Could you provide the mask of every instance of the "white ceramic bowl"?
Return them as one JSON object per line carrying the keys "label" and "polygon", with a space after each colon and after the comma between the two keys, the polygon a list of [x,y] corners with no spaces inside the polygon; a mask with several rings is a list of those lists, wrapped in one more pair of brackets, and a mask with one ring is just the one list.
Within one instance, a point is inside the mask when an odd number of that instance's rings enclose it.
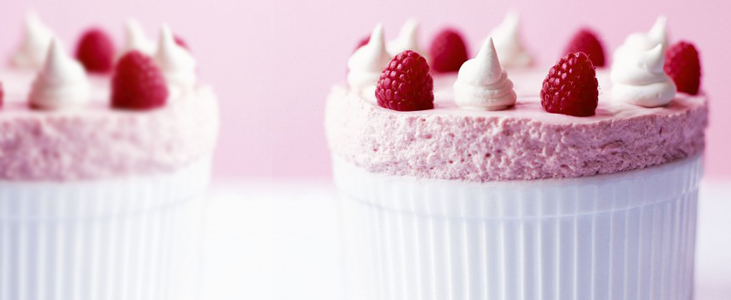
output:
{"label": "white ceramic bowl", "polygon": [[402,299],[439,300],[593,299],[692,299],[696,211],[699,181],[702,175],[702,156],[696,156],[679,161],[645,169],[615,174],[569,179],[473,183],[444,180],[420,179],[371,173],[334,157],[334,177],[342,195],[348,299],[361,300]]}
{"label": "white ceramic bowl", "polygon": [[199,273],[199,246],[202,197],[209,181],[212,159],[206,158],[188,167],[166,174],[118,179],[60,182],[36,182],[0,181],[0,300],[169,300],[196,299],[198,291],[196,278]]}

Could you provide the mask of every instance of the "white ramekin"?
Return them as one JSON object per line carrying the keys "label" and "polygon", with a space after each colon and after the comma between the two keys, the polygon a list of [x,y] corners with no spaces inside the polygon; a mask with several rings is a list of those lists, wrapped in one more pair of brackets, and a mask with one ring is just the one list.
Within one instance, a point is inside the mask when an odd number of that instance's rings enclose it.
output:
{"label": "white ramekin", "polygon": [[407,299],[459,300],[574,299],[680,299],[692,299],[697,195],[702,171],[702,156],[694,156],[683,160],[645,169],[615,174],[571,179],[472,183],[443,180],[412,178],[371,173],[334,157],[334,177],[342,195],[346,275],[346,299],[356,300]]}
{"label": "white ramekin", "polygon": [[0,181],[0,300],[168,300],[197,299],[200,253],[199,246],[202,197],[210,179],[211,159],[207,158],[192,165],[171,173],[120,179],[61,182],[32,182]]}

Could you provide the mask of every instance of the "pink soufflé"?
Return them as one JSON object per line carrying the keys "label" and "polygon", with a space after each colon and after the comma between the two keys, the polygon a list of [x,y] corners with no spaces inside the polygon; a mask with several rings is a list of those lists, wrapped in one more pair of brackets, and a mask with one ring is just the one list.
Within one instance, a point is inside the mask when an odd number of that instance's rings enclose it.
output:
{"label": "pink souffl\u00e9", "polygon": [[614,173],[645,168],[685,158],[702,152],[705,146],[705,131],[708,121],[708,108],[706,95],[691,96],[679,92],[668,107],[646,108],[612,101],[607,72],[597,73],[600,88],[599,105],[593,117],[577,117],[548,113],[541,108],[539,95],[543,68],[510,72],[510,77],[515,83],[518,98],[515,106],[505,111],[470,111],[458,109],[454,103],[452,87],[456,76],[435,76],[435,109],[416,112],[401,112],[388,110],[377,106],[371,96],[354,93],[343,86],[335,86],[328,97],[326,112],[326,129],[330,147],[334,155],[370,172],[435,179],[460,180],[477,182],[511,180],[525,180],[579,177]]}
{"label": "pink souffl\u00e9", "polygon": [[0,74],[0,78],[7,89],[5,104],[0,111],[0,180],[27,181],[49,181],[90,180],[142,175],[152,175],[182,168],[210,155],[215,145],[218,132],[218,107],[216,97],[211,88],[203,84],[190,93],[172,96],[165,107],[147,111],[120,110],[111,108],[109,102],[109,77],[92,77],[92,100],[90,104],[73,109],[54,111],[43,111],[30,108],[26,98],[32,75],[17,72]]}

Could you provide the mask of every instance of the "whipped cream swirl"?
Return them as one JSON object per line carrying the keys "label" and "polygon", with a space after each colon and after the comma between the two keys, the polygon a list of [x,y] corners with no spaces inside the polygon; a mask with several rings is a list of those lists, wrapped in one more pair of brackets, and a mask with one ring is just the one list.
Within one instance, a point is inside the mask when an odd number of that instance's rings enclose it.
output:
{"label": "whipped cream swirl", "polygon": [[410,19],[403,25],[397,38],[391,41],[387,45],[387,49],[391,56],[393,57],[406,50],[411,50],[416,52],[423,56],[424,56],[424,52],[422,50],[419,46],[419,23],[414,19]]}
{"label": "whipped cream swirl", "polygon": [[374,29],[370,38],[369,43],[359,48],[350,58],[348,62],[348,70],[347,81],[350,88],[355,91],[366,92],[375,91],[375,86],[383,70],[388,64],[392,57],[387,51],[384,39],[383,28],[379,23]]}
{"label": "whipped cream swirl", "polygon": [[196,69],[197,65],[196,61],[189,51],[177,44],[171,31],[167,25],[163,25],[161,29],[157,50],[153,58],[156,63],[161,70],[169,87],[183,91],[189,91],[195,86],[197,79]]}
{"label": "whipped cream swirl", "polygon": [[38,69],[42,67],[50,44],[53,38],[53,34],[51,30],[44,25],[36,14],[31,12],[27,14],[25,22],[23,39],[20,46],[11,58],[11,64],[15,67],[25,69]]}
{"label": "whipped cream swirl", "polygon": [[509,79],[506,71],[502,69],[492,38],[488,38],[480,50],[476,57],[465,62],[460,68],[457,79],[454,85],[455,102],[460,108],[474,110],[500,110],[505,109],[515,104],[517,96],[514,90],[512,81]]}
{"label": "whipped cream swirl", "polygon": [[651,29],[647,32],[638,32],[630,34],[625,40],[623,44],[614,51],[613,56],[612,68],[614,68],[615,64],[624,64],[624,59],[627,58],[631,60],[636,53],[651,50],[658,44],[662,44],[662,48],[667,48],[668,44],[667,31],[666,27],[667,21],[666,17],[662,16],[659,16]]}
{"label": "whipped cream swirl", "polygon": [[134,19],[129,19],[126,24],[125,33],[125,42],[120,53],[119,52],[118,58],[129,52],[133,50],[137,50],[147,55],[153,55],[155,52],[155,46],[154,42],[147,37],[142,27],[138,21]]}
{"label": "whipped cream swirl", "polygon": [[613,84],[612,89],[612,100],[619,101],[646,107],[654,107],[666,105],[674,98],[676,91],[676,87],[672,79],[663,71],[664,59],[664,46],[659,42],[655,47],[648,51],[626,53],[621,63],[615,63],[611,71],[610,78]]}
{"label": "whipped cream swirl", "polygon": [[523,46],[520,38],[519,25],[519,16],[517,12],[509,12],[506,16],[502,23],[492,30],[490,35],[494,41],[495,48],[501,60],[502,65],[505,67],[525,67],[531,65],[533,61],[532,57]]}
{"label": "whipped cream swirl", "polygon": [[64,51],[61,43],[55,38],[49,47],[45,63],[42,69],[38,74],[33,83],[29,97],[31,107],[39,109],[53,110],[77,107],[88,102],[90,98],[90,85],[83,67],[80,63],[72,58]]}

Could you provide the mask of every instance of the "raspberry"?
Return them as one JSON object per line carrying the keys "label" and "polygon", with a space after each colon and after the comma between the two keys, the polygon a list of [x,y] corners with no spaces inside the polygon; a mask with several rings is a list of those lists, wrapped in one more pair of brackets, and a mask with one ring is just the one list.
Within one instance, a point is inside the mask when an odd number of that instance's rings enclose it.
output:
{"label": "raspberry", "polygon": [[466,46],[464,41],[460,33],[453,29],[445,29],[436,36],[432,42],[429,50],[429,54],[432,59],[431,66],[435,72],[454,72],[458,71],[464,62],[467,61],[468,57]]}
{"label": "raspberry", "polygon": [[586,28],[585,28],[578,31],[573,37],[565,50],[565,54],[580,52],[586,53],[595,67],[601,67],[605,66],[605,58],[602,44],[594,32]]}
{"label": "raspberry", "polygon": [[366,36],[359,41],[357,47],[353,50],[355,51],[369,43],[370,39],[370,35],[369,35],[367,36]]}
{"label": "raspberry", "polygon": [[693,44],[684,41],[680,41],[668,49],[665,54],[665,58],[664,71],[672,78],[676,85],[678,91],[694,95],[698,93],[700,84],[701,70],[699,55]]}
{"label": "raspberry", "polygon": [[4,91],[1,81],[0,83],[0,107],[2,107],[4,102]]}
{"label": "raspberry", "polygon": [[434,107],[433,84],[433,80],[429,72],[429,66],[425,59],[416,52],[410,50],[406,50],[392,59],[382,73],[378,81],[375,94],[379,106],[399,111],[411,111],[431,109]]}
{"label": "raspberry", "polygon": [[119,61],[116,66],[112,81],[112,96],[111,103],[112,107],[121,109],[142,110],[157,108],[165,105],[168,95],[168,89],[164,78],[160,70],[149,56],[143,54],[137,50],[133,50],[124,55]]}
{"label": "raspberry", "polygon": [[180,37],[176,35],[173,36],[173,37],[176,44],[181,47],[189,51],[190,51],[190,49],[188,45],[185,40]]}
{"label": "raspberry", "polygon": [[545,110],[550,113],[557,113],[575,116],[589,116],[594,115],[598,102],[598,83],[596,78],[595,69],[590,59],[586,54],[580,52],[578,53],[571,53],[560,59],[550,70],[547,76],[544,80],[540,95],[541,99],[541,103]]}
{"label": "raspberry", "polygon": [[97,73],[106,73],[112,70],[115,50],[113,43],[108,34],[98,28],[93,28],[86,31],[79,40],[76,50],[76,57],[88,72]]}

